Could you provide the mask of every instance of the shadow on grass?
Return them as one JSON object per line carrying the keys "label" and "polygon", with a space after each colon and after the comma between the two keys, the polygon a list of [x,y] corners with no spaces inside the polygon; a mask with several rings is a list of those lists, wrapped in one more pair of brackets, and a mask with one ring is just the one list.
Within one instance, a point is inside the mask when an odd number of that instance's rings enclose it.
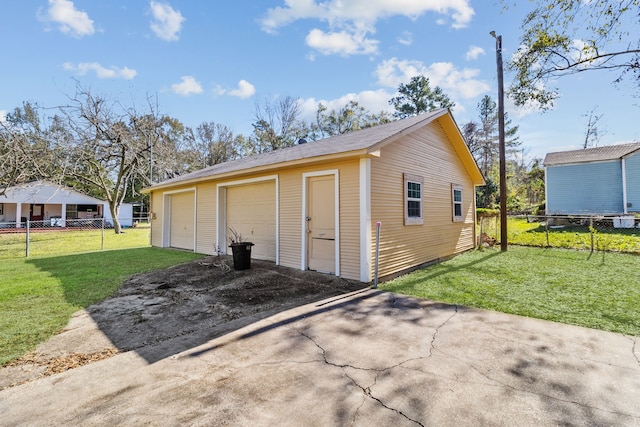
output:
{"label": "shadow on grass", "polygon": [[410,274],[411,279],[406,277],[402,279],[402,286],[394,286],[390,289],[394,291],[413,287],[426,280],[430,280],[462,270],[464,270],[477,265],[488,261],[497,256],[503,253],[499,251],[494,251],[481,258],[460,265],[442,264],[438,264],[438,269],[431,269],[428,267],[416,271]]}

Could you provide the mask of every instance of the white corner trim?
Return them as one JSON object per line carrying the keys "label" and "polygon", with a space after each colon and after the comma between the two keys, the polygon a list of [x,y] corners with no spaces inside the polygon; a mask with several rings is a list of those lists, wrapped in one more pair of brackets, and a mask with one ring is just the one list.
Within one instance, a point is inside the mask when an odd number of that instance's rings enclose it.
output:
{"label": "white corner trim", "polygon": [[361,158],[359,168],[359,179],[360,183],[359,188],[360,226],[360,281],[364,283],[368,283],[372,281],[372,276],[371,272],[372,268],[371,258],[372,250],[372,231],[371,208],[371,158]]}
{"label": "white corner trim", "polygon": [[624,156],[621,160],[622,183],[623,197],[623,213],[626,214],[628,213],[628,196],[627,191],[626,168],[626,159]]}

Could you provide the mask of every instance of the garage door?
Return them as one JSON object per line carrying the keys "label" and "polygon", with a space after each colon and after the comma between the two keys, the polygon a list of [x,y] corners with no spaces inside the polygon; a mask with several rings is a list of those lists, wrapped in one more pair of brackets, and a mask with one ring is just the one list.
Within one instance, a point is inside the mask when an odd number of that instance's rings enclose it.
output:
{"label": "garage door", "polygon": [[183,193],[176,193],[171,195],[170,222],[170,247],[192,250],[194,250],[194,192],[187,192]]}
{"label": "garage door", "polygon": [[227,188],[227,226],[232,228],[242,234],[244,241],[252,241],[255,245],[252,249],[252,258],[276,261],[276,198],[275,181],[269,181]]}

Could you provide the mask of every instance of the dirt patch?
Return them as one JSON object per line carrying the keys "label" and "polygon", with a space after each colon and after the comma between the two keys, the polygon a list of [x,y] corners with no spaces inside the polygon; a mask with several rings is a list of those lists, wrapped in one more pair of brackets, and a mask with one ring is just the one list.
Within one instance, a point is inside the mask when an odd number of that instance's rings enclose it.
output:
{"label": "dirt patch", "polygon": [[0,369],[0,390],[32,379],[53,374],[112,356],[120,352],[135,351],[151,363],[206,342],[211,339],[281,311],[298,306],[364,288],[362,284],[351,282],[329,275],[277,266],[272,262],[253,260],[250,270],[234,271],[231,257],[223,256],[206,258],[159,271],[135,275],[128,279],[113,297],[77,313],[63,332],[40,346],[32,353]]}

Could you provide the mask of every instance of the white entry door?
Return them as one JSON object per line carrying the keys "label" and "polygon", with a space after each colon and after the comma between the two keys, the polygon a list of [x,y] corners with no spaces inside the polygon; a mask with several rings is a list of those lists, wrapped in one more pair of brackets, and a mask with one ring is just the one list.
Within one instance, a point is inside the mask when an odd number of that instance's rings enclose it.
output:
{"label": "white entry door", "polygon": [[308,177],[307,190],[307,219],[308,269],[335,274],[336,270],[336,254],[335,247],[336,241],[335,218],[335,175],[330,175]]}

